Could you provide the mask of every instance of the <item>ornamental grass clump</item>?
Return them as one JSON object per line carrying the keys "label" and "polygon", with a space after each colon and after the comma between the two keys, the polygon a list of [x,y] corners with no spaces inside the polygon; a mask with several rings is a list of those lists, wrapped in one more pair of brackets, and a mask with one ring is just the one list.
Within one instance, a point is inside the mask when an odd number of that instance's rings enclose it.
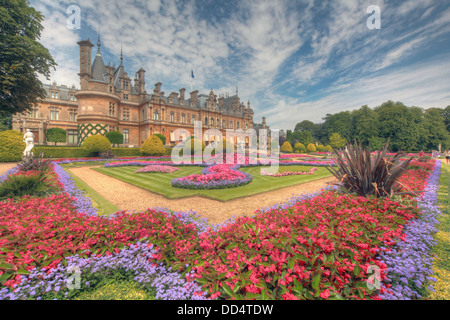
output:
{"label": "ornamental grass clump", "polygon": [[402,190],[402,184],[398,179],[407,171],[412,158],[402,162],[399,160],[405,154],[400,152],[388,160],[386,154],[389,144],[389,140],[377,154],[373,159],[371,156],[370,146],[364,150],[360,144],[355,143],[355,145],[347,144],[346,150],[341,154],[335,149],[333,149],[333,155],[338,168],[326,167],[338,179],[340,187],[349,192],[353,192],[361,196],[389,197],[395,194],[410,194],[415,192]]}
{"label": "ornamental grass clump", "polygon": [[60,189],[52,180],[47,177],[46,173],[42,172],[38,172],[30,171],[29,174],[23,175],[11,175],[4,181],[0,185],[0,201],[8,199],[17,199],[21,198],[25,196],[42,197],[61,192]]}
{"label": "ornamental grass clump", "polygon": [[34,153],[30,153],[30,155],[23,157],[21,162],[19,164],[19,169],[21,172],[36,171],[41,171],[46,172],[50,170],[51,166],[51,160],[49,159],[43,159],[44,155],[41,151],[36,159],[33,154]]}

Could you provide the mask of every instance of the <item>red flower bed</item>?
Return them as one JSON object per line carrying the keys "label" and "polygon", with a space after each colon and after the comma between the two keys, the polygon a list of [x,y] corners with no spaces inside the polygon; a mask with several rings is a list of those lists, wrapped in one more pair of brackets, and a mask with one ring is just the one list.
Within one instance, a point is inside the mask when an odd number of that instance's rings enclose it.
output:
{"label": "red flower bed", "polygon": [[[215,232],[211,231],[198,235],[195,224],[186,224],[165,212],[154,210],[133,214],[120,213],[110,219],[77,213],[72,203],[75,199],[64,193],[44,198],[25,197],[19,201],[0,202],[0,284],[11,286],[20,281],[20,276],[11,277],[36,267],[53,268],[67,256],[81,253],[86,256],[108,254],[128,244],[145,238],[159,248],[156,258],[177,269],[187,272],[192,269],[196,272],[188,276],[189,281],[195,279],[209,290],[213,297],[230,298],[264,298],[279,299],[346,298],[361,299],[373,296],[367,287],[368,267],[373,264],[380,268],[381,279],[386,278],[386,266],[376,259],[381,247],[388,248],[402,237],[403,225],[419,212],[416,207],[405,207],[388,199],[367,198],[328,192],[307,200],[303,200],[288,208],[274,209],[269,212],[257,212],[254,218],[243,217]],[[422,170],[408,170],[400,181],[410,190],[423,190],[430,172]]]}
{"label": "red flower bed", "polygon": [[[310,299],[314,297],[354,298],[358,299],[366,297],[371,293],[367,288],[367,268],[371,265],[377,265],[381,271],[381,278],[385,278],[386,266],[375,259],[379,249],[394,244],[396,240],[402,237],[402,225],[417,212],[415,208],[406,208],[395,202],[388,200],[380,200],[333,193],[326,193],[312,199],[303,201],[288,209],[279,209],[257,215],[253,218],[244,217],[216,232],[200,235],[200,250],[194,262],[196,274],[191,277],[206,285],[213,297],[256,298],[288,299],[296,297]],[[185,247],[186,252],[192,250],[197,244],[191,244],[192,248]],[[186,262],[182,260],[179,266]]]}
{"label": "red flower bed", "polygon": [[[20,201],[16,202],[10,201],[0,202],[0,280],[10,278],[13,273],[22,274],[36,266],[51,268],[55,267],[64,257],[85,251],[82,255],[87,256],[94,254],[107,254],[137,240],[147,237],[156,245],[161,244],[165,258],[172,257],[171,246],[186,239],[193,241],[196,236],[195,225],[186,225],[174,217],[168,217],[167,213],[151,210],[142,213],[129,215],[123,212],[112,219],[90,216],[78,213],[72,205],[74,199],[65,193],[44,198],[35,198],[25,197]],[[12,285],[19,279],[15,279],[5,283],[5,285]]]}

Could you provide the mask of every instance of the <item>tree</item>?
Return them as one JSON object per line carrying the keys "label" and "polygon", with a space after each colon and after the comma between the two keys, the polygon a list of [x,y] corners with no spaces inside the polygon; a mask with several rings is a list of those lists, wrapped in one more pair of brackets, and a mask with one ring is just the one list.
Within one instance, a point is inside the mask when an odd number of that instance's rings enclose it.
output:
{"label": "tree", "polygon": [[294,150],[298,153],[302,153],[306,152],[306,148],[304,144],[300,143],[296,143],[294,146]]}
{"label": "tree", "polygon": [[345,112],[340,112],[332,115],[328,114],[325,118],[325,126],[329,137],[333,133],[338,133],[344,138],[348,140],[352,139],[353,131],[353,126],[352,113],[349,111],[343,111]]}
{"label": "tree", "polygon": [[302,131],[300,132],[294,132],[293,135],[294,139],[299,142],[305,145],[306,146],[311,143],[315,143],[315,139],[313,137],[311,132],[309,131]]}
{"label": "tree", "polygon": [[47,142],[54,142],[56,147],[56,144],[59,142],[63,143],[66,142],[66,134],[67,136],[66,130],[65,130],[61,128],[51,128],[46,131],[46,138]]}
{"label": "tree", "polygon": [[444,110],[444,120],[446,127],[447,131],[449,131],[450,133],[450,106],[447,106]]}
{"label": "tree", "polygon": [[41,24],[43,20],[43,15],[30,6],[29,1],[25,0],[0,0],[0,109],[10,114],[21,113],[28,110],[41,99],[46,98],[46,92],[43,87],[42,82],[38,79],[39,73],[49,79],[51,68],[55,69],[56,64],[49,52],[43,45],[38,42],[43,28]]}
{"label": "tree", "polygon": [[315,152],[316,152],[316,147],[313,143],[309,143],[306,149],[306,150],[308,153]]}
{"label": "tree", "polygon": [[280,150],[282,152],[288,153],[292,153],[293,151],[293,149],[291,145],[287,140],[282,146]]}
{"label": "tree", "polygon": [[317,131],[319,125],[315,124],[312,122],[308,120],[304,120],[296,125],[294,131],[310,131],[314,137],[316,131]]}
{"label": "tree", "polygon": [[345,138],[341,137],[342,136],[338,133],[333,133],[330,137],[329,139],[331,147],[338,149],[341,148],[345,147],[346,143],[347,142]]}
{"label": "tree", "polygon": [[426,145],[421,149],[430,150],[437,150],[440,143],[444,148],[448,147],[447,144],[450,135],[446,127],[445,122],[444,116],[445,110],[437,108],[430,108],[425,111],[424,118],[424,129],[427,133]]}
{"label": "tree", "polygon": [[[379,128],[377,114],[366,105],[359,109],[352,112],[354,129],[353,133],[352,140],[356,138],[365,148],[371,143],[371,147],[374,147],[372,142],[377,141]],[[383,144],[375,143],[377,144],[377,148],[382,146]]]}
{"label": "tree", "polygon": [[119,131],[111,131],[105,134],[106,138],[112,143],[114,147],[117,145],[123,144],[123,134]]}
{"label": "tree", "polygon": [[12,128],[12,115],[6,112],[4,112],[0,111],[0,131],[11,130]]}

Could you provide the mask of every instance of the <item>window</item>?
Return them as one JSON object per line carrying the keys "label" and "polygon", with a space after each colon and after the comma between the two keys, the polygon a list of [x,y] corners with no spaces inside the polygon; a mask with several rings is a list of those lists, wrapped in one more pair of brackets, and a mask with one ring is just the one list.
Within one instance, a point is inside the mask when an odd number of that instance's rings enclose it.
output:
{"label": "window", "polygon": [[220,120],[218,119],[216,119],[216,128],[219,128],[220,124]]}
{"label": "window", "polygon": [[175,121],[174,117],[175,118],[174,112],[170,112],[170,122],[174,122]]}
{"label": "window", "polygon": [[128,100],[128,94],[124,94],[123,97],[124,100]]}
{"label": "window", "polygon": [[208,119],[209,118],[205,117],[205,121],[204,125],[207,126],[208,124]]}
{"label": "window", "polygon": [[77,144],[78,142],[78,134],[76,129],[68,129],[68,143],[71,144]]}
{"label": "window", "polygon": [[196,120],[196,116],[194,115],[192,115],[191,122],[191,124],[194,124]]}
{"label": "window", "polygon": [[53,120],[59,120],[59,109],[57,108],[53,108],[52,106],[50,113],[50,119]]}
{"label": "window", "polygon": [[76,122],[77,118],[77,110],[75,109],[69,109],[69,121],[72,122]]}
{"label": "window", "polygon": [[129,110],[128,108],[124,108],[123,111],[123,121],[129,121]]}
{"label": "window", "polygon": [[233,129],[233,123],[234,122],[230,121],[229,128],[232,129]]}
{"label": "window", "polygon": [[153,120],[158,121],[159,121],[159,113],[157,109],[156,111],[155,109],[154,114]]}
{"label": "window", "polygon": [[128,144],[129,142],[129,130],[127,129],[123,129],[123,140],[124,144]]}
{"label": "window", "polygon": [[224,119],[222,122],[222,128],[225,129],[226,127],[226,122]]}
{"label": "window", "polygon": [[238,120],[236,128],[239,129],[240,129],[240,123]]}
{"label": "window", "polygon": [[213,126],[214,126],[214,120],[215,119],[211,118],[211,122],[210,125]]}
{"label": "window", "polygon": [[109,115],[112,117],[114,117],[114,115],[116,112],[116,107],[115,103],[110,102],[109,105]]}
{"label": "window", "polygon": [[186,123],[186,119],[185,114],[182,114],[181,117],[181,121],[184,125]]}
{"label": "window", "polygon": [[38,109],[37,107],[33,107],[30,111],[29,113],[29,117],[34,118],[38,118]]}

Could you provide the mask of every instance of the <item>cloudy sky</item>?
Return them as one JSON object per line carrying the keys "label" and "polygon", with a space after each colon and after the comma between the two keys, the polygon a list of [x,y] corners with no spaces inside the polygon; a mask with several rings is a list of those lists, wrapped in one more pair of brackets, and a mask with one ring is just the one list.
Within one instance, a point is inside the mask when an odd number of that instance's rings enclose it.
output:
{"label": "cloudy sky", "polygon": [[[444,107],[450,104],[450,1],[424,0],[314,0],[128,0],[30,0],[31,4],[45,15],[44,28],[41,41],[50,51],[58,65],[49,82],[79,86],[79,50],[77,42],[88,38],[96,45],[98,29],[102,40],[101,50],[105,62],[118,66],[122,45],[126,70],[131,78],[141,66],[146,70],[146,90],[151,93],[156,82],[163,82],[162,90],[167,94],[185,87],[189,92],[191,87],[207,94],[212,88],[216,94],[235,94],[237,85],[242,102],[250,101],[255,113],[255,123],[265,116],[269,125],[277,129],[293,129],[296,123],[307,120],[319,123],[326,114],[358,108],[363,105],[374,107],[388,100],[400,101],[409,106],[432,107]],[[67,24],[69,5],[77,5],[81,11],[81,29],[68,29]],[[371,5],[380,7],[381,29],[368,29],[367,21],[373,21],[373,12],[366,12]],[[194,72],[195,78],[191,84],[191,68]]]}

